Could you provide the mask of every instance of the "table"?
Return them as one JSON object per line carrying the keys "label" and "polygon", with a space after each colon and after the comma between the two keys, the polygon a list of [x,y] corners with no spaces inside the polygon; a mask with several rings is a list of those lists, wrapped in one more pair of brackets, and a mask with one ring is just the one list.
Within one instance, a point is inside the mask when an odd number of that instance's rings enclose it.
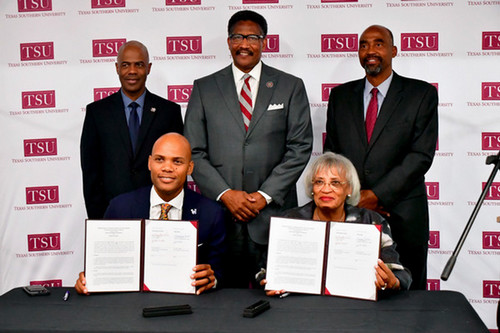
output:
{"label": "table", "polygon": [[[327,296],[298,295],[294,294],[282,299],[266,296],[262,290],[224,289],[197,296],[193,295],[154,293],[117,293],[95,294],[89,296],[77,295],[73,288],[49,288],[51,295],[30,297],[20,288],[15,288],[0,297],[0,331],[51,332],[57,331],[86,332],[336,332],[488,332],[487,328],[462,294],[454,291],[409,291],[389,296],[376,302]],[[172,305],[191,304],[193,314],[164,317],[144,318],[142,312],[143,307]],[[243,308],[265,298],[270,301],[272,308],[255,318],[243,318]],[[62,301],[66,290],[70,291],[69,301]]]}

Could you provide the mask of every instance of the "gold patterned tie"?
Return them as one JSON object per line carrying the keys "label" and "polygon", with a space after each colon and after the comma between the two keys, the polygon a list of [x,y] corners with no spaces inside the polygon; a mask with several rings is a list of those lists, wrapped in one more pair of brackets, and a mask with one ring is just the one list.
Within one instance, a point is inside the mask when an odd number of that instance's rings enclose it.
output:
{"label": "gold patterned tie", "polygon": [[159,219],[162,220],[169,220],[168,215],[169,210],[172,208],[172,205],[168,204],[169,203],[165,203],[161,205],[161,213]]}

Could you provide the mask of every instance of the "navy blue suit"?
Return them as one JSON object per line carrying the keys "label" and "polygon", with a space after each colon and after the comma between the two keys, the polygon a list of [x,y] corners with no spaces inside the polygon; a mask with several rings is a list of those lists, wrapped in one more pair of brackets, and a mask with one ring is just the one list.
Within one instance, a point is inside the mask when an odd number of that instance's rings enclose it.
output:
{"label": "navy blue suit", "polygon": [[[198,220],[198,264],[210,264],[219,284],[222,280],[222,260],[225,250],[225,239],[224,210],[219,204],[195,192],[188,189],[184,189],[184,197],[182,215],[182,220]],[[112,199],[104,215],[104,219],[148,219],[150,208],[150,196],[151,186],[147,186],[138,189],[134,191],[122,194]]]}

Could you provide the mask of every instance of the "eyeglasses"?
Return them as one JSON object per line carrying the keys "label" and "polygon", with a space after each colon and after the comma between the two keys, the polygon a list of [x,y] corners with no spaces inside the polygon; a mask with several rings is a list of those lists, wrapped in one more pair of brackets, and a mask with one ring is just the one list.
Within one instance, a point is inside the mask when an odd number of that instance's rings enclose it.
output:
{"label": "eyeglasses", "polygon": [[245,38],[249,44],[257,44],[260,40],[264,38],[264,36],[260,35],[251,34],[249,35],[235,34],[231,34],[229,37],[230,41],[234,44],[238,44],[242,43]]}
{"label": "eyeglasses", "polygon": [[343,181],[333,180],[329,183],[326,182],[322,180],[317,180],[313,181],[313,186],[319,190],[323,189],[326,184],[327,186],[327,183],[330,187],[331,188],[335,190],[341,188],[341,186],[347,183],[347,181]]}

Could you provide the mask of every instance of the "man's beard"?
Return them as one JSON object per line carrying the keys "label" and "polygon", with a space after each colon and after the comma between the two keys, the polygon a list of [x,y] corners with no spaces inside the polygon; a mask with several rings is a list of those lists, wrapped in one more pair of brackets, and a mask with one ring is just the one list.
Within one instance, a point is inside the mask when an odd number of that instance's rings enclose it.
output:
{"label": "man's beard", "polygon": [[381,64],[378,65],[374,67],[366,64],[365,63],[364,68],[365,70],[367,75],[374,76],[378,75],[382,70],[382,68]]}

